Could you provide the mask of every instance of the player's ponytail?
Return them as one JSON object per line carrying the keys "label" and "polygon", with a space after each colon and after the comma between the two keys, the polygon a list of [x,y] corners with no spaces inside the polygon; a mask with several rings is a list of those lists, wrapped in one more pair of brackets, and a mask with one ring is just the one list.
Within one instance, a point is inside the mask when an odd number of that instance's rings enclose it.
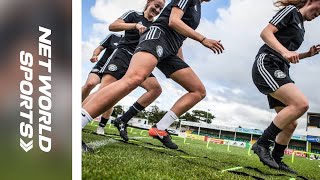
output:
{"label": "player's ponytail", "polygon": [[274,3],[275,6],[277,7],[281,7],[291,5],[295,6],[299,9],[305,6],[309,0],[276,0]]}

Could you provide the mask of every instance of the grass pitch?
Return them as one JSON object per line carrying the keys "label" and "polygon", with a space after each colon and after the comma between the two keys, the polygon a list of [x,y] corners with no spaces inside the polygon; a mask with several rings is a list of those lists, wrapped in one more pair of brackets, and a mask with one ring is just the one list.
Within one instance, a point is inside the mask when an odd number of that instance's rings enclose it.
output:
{"label": "grass pitch", "polygon": [[227,146],[210,143],[210,149],[206,148],[206,142],[187,139],[187,143],[184,145],[184,139],[176,136],[172,136],[175,142],[179,147],[178,151],[165,148],[160,142],[147,136],[147,131],[143,131],[139,129],[128,129],[130,141],[128,142],[122,141],[113,125],[105,127],[105,136],[95,134],[97,123],[88,126],[82,131],[83,139],[87,144],[95,149],[95,153],[82,153],[82,178],[86,180],[115,179],[167,179],[224,179],[228,180],[239,179],[300,179],[320,179],[320,161],[311,161],[304,158],[295,157],[294,164],[291,163],[291,156],[285,156],[284,162],[297,171],[298,175],[291,174],[281,171],[271,169],[261,163],[255,153],[249,156],[247,149],[230,146],[231,153],[227,151]]}

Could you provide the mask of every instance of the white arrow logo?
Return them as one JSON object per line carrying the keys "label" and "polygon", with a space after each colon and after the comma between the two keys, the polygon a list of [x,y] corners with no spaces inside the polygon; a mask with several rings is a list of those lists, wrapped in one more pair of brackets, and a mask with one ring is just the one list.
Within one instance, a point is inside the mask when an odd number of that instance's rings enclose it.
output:
{"label": "white arrow logo", "polygon": [[20,147],[26,152],[27,152],[33,148],[33,140],[32,140],[28,143],[26,144],[20,137]]}
{"label": "white arrow logo", "polygon": [[160,133],[159,135],[156,129],[155,131],[157,135],[158,135],[160,139],[163,139],[165,137],[160,135]]}

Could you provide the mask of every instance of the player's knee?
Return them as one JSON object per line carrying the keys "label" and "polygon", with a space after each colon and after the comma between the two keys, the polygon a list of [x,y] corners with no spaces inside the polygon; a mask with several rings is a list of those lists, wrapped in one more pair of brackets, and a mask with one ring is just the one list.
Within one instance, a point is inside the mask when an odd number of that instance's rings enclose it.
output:
{"label": "player's knee", "polygon": [[206,90],[204,86],[203,85],[199,85],[196,89],[196,93],[199,95],[200,99],[204,99],[206,96]]}
{"label": "player's knee", "polygon": [[127,83],[129,88],[135,88],[141,84],[145,79],[146,78],[142,75],[138,74],[134,74],[134,75],[127,76],[125,79]]}
{"label": "player's knee", "polygon": [[90,90],[92,90],[96,85],[97,84],[92,81],[88,81],[85,85],[84,88]]}
{"label": "player's knee", "polygon": [[153,94],[155,97],[159,97],[161,95],[162,91],[162,89],[160,85],[156,87],[153,89]]}
{"label": "player's knee", "polygon": [[206,89],[204,87],[201,92],[201,97],[203,100],[206,96]]}
{"label": "player's knee", "polygon": [[304,113],[308,111],[307,110],[309,109],[309,103],[306,99],[305,101],[301,103],[301,109]]}
{"label": "player's knee", "polygon": [[297,112],[302,115],[306,112],[307,112],[307,111],[309,108],[309,103],[307,99],[305,99],[303,100],[298,103],[295,104],[297,105],[295,105],[297,109]]}
{"label": "player's knee", "polygon": [[295,130],[298,124],[298,122],[296,121],[294,121],[288,126],[287,131],[292,134]]}

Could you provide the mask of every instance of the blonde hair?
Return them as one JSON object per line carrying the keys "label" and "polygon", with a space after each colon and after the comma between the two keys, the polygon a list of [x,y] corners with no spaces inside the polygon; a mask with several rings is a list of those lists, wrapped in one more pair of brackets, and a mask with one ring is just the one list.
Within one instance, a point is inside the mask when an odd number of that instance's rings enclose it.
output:
{"label": "blonde hair", "polygon": [[[143,11],[146,11],[149,6],[150,3],[156,0],[147,0],[147,2],[145,6]],[[164,0],[163,0],[164,2],[166,1]]]}
{"label": "blonde hair", "polygon": [[299,9],[305,6],[309,0],[276,0],[274,3],[275,6],[278,7],[286,6],[291,5],[295,6]]}

